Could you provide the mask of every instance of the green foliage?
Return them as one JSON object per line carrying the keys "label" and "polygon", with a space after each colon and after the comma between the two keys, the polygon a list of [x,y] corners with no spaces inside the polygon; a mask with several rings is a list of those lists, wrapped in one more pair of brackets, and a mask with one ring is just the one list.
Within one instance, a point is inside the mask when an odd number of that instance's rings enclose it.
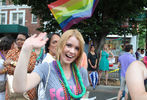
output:
{"label": "green foliage", "polygon": [[139,35],[139,48],[144,48],[146,44],[146,40],[147,30],[147,21],[146,23],[147,20],[144,20],[143,22],[139,24],[139,31],[138,29],[139,33],[138,31]]}
{"label": "green foliage", "polygon": [[145,36],[146,38],[146,33],[144,31],[144,33],[139,35],[139,48],[143,48],[143,50],[146,44],[145,40],[146,42]]}

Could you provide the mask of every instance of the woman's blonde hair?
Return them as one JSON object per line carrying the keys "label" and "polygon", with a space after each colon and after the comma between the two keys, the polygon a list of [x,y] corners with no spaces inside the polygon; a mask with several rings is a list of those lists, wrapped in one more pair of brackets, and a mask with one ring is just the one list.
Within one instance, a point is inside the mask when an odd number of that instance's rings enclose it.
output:
{"label": "woman's blonde hair", "polygon": [[60,60],[60,56],[65,46],[67,41],[70,37],[74,36],[78,39],[80,44],[79,47],[79,51],[78,56],[75,61],[76,64],[79,65],[80,61],[81,58],[84,50],[84,42],[85,44],[83,37],[80,32],[76,29],[72,29],[68,30],[62,34],[64,35],[61,36],[61,38],[58,42],[57,48],[56,59],[59,60]]}

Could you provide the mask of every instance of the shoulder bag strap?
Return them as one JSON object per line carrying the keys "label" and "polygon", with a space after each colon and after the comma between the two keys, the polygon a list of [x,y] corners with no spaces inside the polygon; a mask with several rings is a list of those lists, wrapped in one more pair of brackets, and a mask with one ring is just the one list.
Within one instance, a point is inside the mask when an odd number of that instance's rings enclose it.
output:
{"label": "shoulder bag strap", "polygon": [[50,73],[50,66],[47,67],[49,68],[48,71],[47,79],[45,85],[45,92],[46,90],[48,81]]}

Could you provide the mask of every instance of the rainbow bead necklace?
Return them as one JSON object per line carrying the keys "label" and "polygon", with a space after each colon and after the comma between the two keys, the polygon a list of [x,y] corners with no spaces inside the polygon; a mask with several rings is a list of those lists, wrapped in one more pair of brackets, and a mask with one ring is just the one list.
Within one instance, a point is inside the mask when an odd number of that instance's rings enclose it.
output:
{"label": "rainbow bead necklace", "polygon": [[[74,66],[73,66],[75,70],[77,75],[78,81],[81,87],[82,93],[77,95],[73,94],[70,88],[66,78],[63,70],[61,66],[60,61],[57,60],[57,64],[59,68],[61,75],[64,85],[68,92],[70,96],[76,99],[80,98],[86,93],[86,89],[82,81],[82,79],[80,75],[79,71],[75,63],[74,62]],[[75,75],[74,74],[74,76],[75,76]]]}
{"label": "rainbow bead necklace", "polygon": [[65,96],[65,100],[69,100],[68,99],[70,100],[70,96],[68,96],[67,91],[67,89],[66,89],[64,84],[60,73],[61,73],[58,66],[56,61],[53,61],[53,64],[55,65],[53,65],[58,75],[57,76],[59,80],[59,83],[60,81],[62,88],[63,86],[63,91]]}

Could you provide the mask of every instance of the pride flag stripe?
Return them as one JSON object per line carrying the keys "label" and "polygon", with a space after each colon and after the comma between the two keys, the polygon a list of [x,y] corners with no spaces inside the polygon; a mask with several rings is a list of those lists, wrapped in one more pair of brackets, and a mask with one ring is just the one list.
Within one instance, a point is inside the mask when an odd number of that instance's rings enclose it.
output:
{"label": "pride flag stripe", "polygon": [[[57,1],[52,3],[47,6],[51,9],[50,10],[54,8],[62,5],[70,1],[71,0],[59,0]],[[50,6],[51,7],[49,7],[49,6]]]}
{"label": "pride flag stripe", "polygon": [[[86,11],[75,14],[74,13],[71,17],[64,21],[60,24],[61,28],[63,28],[72,20],[77,18],[81,18],[85,17],[86,18],[90,17],[92,12],[91,11],[92,7],[91,9],[89,9]],[[75,22],[74,21],[74,23],[75,23]]]}
{"label": "pride flag stripe", "polygon": [[71,27],[74,24],[76,24],[82,20],[87,18],[91,17],[97,4],[99,0],[57,0],[57,1],[48,5],[48,6],[55,18],[59,24],[60,26],[63,30],[64,31]]}
{"label": "pride flag stripe", "polygon": [[[88,6],[87,4],[87,6],[82,8],[78,10],[74,10],[73,12],[67,13],[66,11],[66,14],[62,14],[65,16],[59,16],[61,17],[57,18],[57,20],[59,24],[68,18],[72,17],[70,16],[76,16],[74,15],[80,14],[83,12],[84,12],[91,10],[92,13],[92,7],[90,3]],[[83,9],[84,9],[84,10],[83,11]],[[87,13],[85,13],[85,14],[86,14]],[[80,16],[81,15],[79,15],[79,16]]]}
{"label": "pride flag stripe", "polygon": [[[56,7],[52,9],[49,9],[54,12],[55,19],[56,17],[57,19],[61,16],[64,15],[65,16],[66,14],[73,15],[71,14],[75,13],[75,11],[79,11],[80,9],[88,6],[89,5],[91,4],[88,4],[94,0],[87,1],[89,0],[86,0],[83,4],[83,1],[75,0],[70,0],[72,1],[68,2],[67,3],[60,6]],[[50,6],[49,4],[48,6]],[[78,10],[75,10],[76,9]]]}

